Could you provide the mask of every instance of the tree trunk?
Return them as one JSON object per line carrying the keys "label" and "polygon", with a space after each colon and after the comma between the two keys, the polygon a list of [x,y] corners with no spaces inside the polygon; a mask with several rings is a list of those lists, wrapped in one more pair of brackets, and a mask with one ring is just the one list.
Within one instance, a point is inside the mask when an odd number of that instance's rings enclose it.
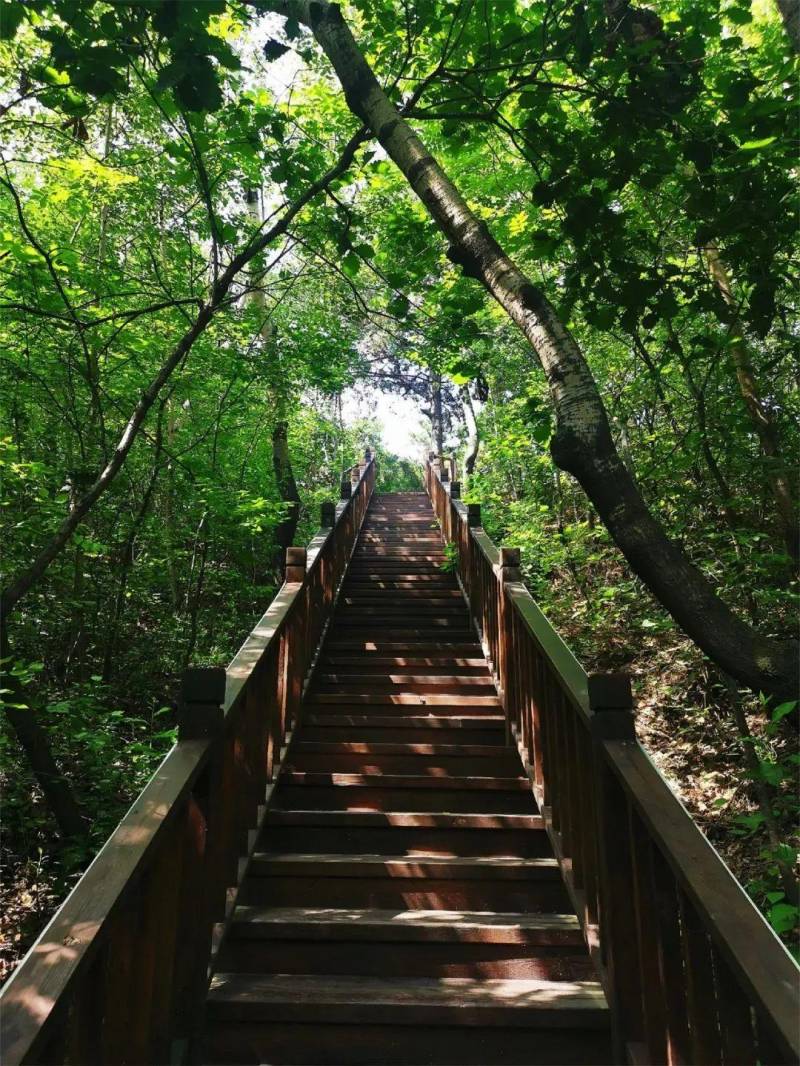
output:
{"label": "tree trunk", "polygon": [[800,55],[800,3],[796,0],[775,0],[784,24],[785,30],[794,52]]}
{"label": "tree trunk", "polygon": [[279,421],[272,432],[272,452],[274,473],[281,500],[286,504],[285,516],[275,529],[276,549],[275,567],[278,578],[278,584],[282,583],[285,564],[286,548],[293,546],[300,514],[301,500],[293,473],[287,435],[288,426],[286,421]]}
{"label": "tree trunk", "polygon": [[4,697],[3,703],[6,716],[14,730],[37,782],[42,790],[46,803],[54,818],[63,838],[79,838],[85,836],[86,826],[69,784],[59,769],[52,754],[47,733],[39,720],[35,710],[26,700],[22,687],[8,670],[12,660],[11,651],[6,626],[2,625],[0,629],[0,646],[4,666],[3,687],[9,690]]}
{"label": "tree trunk", "polygon": [[578,479],[632,568],[674,618],[711,659],[751,689],[774,693],[795,693],[799,679],[796,646],[757,634],[718,598],[711,584],[668,536],[649,510],[617,451],[599,392],[583,353],[547,299],[506,254],[383,91],[361,53],[337,6],[320,0],[275,0],[270,8],[308,24],[333,66],[343,87],[348,106],[372,130],[450,243],[449,258],[482,283],[528,339],[547,377],[557,423],[551,447],[555,463]]}
{"label": "tree trunk", "polygon": [[464,385],[460,390],[461,403],[468,435],[465,459],[465,482],[467,486],[474,472],[480,448],[480,436],[472,398],[470,394],[468,385]]}
{"label": "tree trunk", "polygon": [[431,415],[433,447],[437,455],[442,456],[444,449],[444,436],[442,406],[442,381],[441,374],[437,372],[431,372],[430,384],[431,394]]}
{"label": "tree trunk", "polygon": [[777,427],[768,406],[763,401],[744,340],[744,326],[739,316],[738,305],[732,290],[728,273],[714,245],[710,245],[705,249],[710,273],[715,285],[732,313],[731,327],[732,335],[729,347],[743,401],[768,463],[768,476],[784,542],[796,569],[800,552],[800,538],[791,484],[781,455]]}
{"label": "tree trunk", "polygon": [[[282,416],[283,398],[277,394],[272,397],[274,406],[280,414],[272,432],[272,459],[277,489],[281,499],[286,505],[285,515],[275,529],[276,548],[273,560],[273,567],[278,585],[282,584],[285,567],[286,549],[293,546],[300,515],[301,500],[294,477],[288,441],[288,424]],[[264,292],[259,288],[254,288],[251,294],[251,304],[263,313],[259,331],[262,342],[268,342],[271,335],[270,325],[266,318]],[[248,212],[255,225],[261,225],[260,195],[258,190],[251,188],[245,193]],[[253,280],[257,282],[257,275],[263,268],[262,257],[257,257],[253,262]]]}

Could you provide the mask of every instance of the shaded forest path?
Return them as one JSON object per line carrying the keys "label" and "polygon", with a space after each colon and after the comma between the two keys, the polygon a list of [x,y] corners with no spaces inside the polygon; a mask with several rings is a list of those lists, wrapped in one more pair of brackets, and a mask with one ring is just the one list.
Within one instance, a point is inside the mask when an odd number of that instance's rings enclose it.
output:
{"label": "shaded forest path", "polygon": [[508,744],[501,704],[455,575],[443,573],[444,549],[427,494],[396,494],[374,498],[356,547],[297,731],[217,967],[209,998],[208,1060],[217,1063],[265,1062],[608,1063],[611,1057],[608,1011],[517,750]]}
{"label": "shaded forest path", "polygon": [[433,455],[425,470],[426,493],[373,496],[376,468],[370,452],[342,481],[340,502],[322,505],[322,527],[307,548],[288,548],[285,583],[228,668],[194,668],[184,676],[177,743],[0,994],[3,1063],[432,1064],[791,1064],[799,1060],[796,964],[665,783],[636,739],[628,677],[587,674],[535,604],[520,577],[518,550],[496,547],[482,529],[479,505],[462,503],[450,462]]}

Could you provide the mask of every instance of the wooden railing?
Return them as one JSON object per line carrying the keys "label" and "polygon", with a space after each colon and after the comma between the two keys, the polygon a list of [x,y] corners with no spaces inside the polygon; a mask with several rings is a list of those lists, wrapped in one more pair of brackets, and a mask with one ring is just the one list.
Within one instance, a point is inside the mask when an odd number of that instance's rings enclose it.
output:
{"label": "wooden railing", "polygon": [[368,451],[364,462],[345,473],[340,503],[322,505],[322,528],[307,548],[288,548],[285,584],[228,668],[188,670],[184,680],[179,717],[179,739],[5,987],[0,998],[0,1046],[4,1066],[21,1063],[178,1063],[190,1060],[199,1037],[210,965],[220,944],[253,848],[287,739],[296,722],[304,687],[375,485],[375,464]]}
{"label": "wooden railing", "polygon": [[535,603],[520,578],[518,550],[496,547],[481,527],[480,506],[462,503],[450,460],[431,458],[426,467],[426,485],[445,539],[456,547],[458,574],[500,690],[510,733],[519,747],[565,879],[611,1007],[617,1062],[645,1064],[797,1064],[800,1060],[799,968],[671,790],[635,737],[630,684],[626,675],[587,675]]}

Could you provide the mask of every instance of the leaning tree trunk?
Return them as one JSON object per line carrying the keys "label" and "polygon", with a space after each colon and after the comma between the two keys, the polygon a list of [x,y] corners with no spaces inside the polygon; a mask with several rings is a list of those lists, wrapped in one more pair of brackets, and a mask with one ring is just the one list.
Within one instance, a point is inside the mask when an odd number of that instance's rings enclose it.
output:
{"label": "leaning tree trunk", "polygon": [[672,616],[709,657],[748,688],[773,693],[795,693],[798,681],[797,646],[757,634],[722,602],[707,579],[668,536],[648,508],[636,484],[617,453],[600,393],[583,353],[544,295],[506,254],[482,221],[477,218],[451,180],[387,97],[361,53],[337,5],[318,0],[273,0],[270,9],[308,24],[338,74],[350,110],[372,129],[384,149],[396,164],[450,243],[449,256],[467,275],[479,279],[525,335],[545,372],[556,417],[556,430],[551,447],[555,464],[576,477],[633,569]]}

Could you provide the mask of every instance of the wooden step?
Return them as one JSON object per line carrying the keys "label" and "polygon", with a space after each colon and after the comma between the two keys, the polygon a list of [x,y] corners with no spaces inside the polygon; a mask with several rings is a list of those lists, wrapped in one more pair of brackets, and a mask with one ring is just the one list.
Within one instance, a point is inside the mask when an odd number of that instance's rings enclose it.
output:
{"label": "wooden step", "polygon": [[367,571],[357,576],[350,570],[347,574],[343,585],[343,589],[368,587],[373,588],[397,588],[424,589],[433,586],[440,586],[450,588],[458,588],[456,580],[454,575],[443,572],[413,575],[406,577],[394,577],[382,575]]}
{"label": "wooden step", "polygon": [[404,716],[384,714],[355,713],[351,714],[343,713],[339,710],[333,711],[329,714],[307,713],[302,720],[304,728],[320,727],[377,730],[390,729],[438,731],[443,730],[485,730],[493,727],[497,730],[498,742],[505,743],[505,717],[501,714],[470,713],[444,714],[434,713],[435,709],[428,715],[419,714]]}
{"label": "wooden step", "polygon": [[235,915],[234,936],[268,937],[272,939],[319,939],[335,941],[379,941],[520,944],[542,946],[584,946],[580,925],[575,915],[416,910],[396,911],[375,909],[297,908],[276,908],[251,906],[238,908]]}
{"label": "wooden step", "polygon": [[499,698],[495,695],[469,695],[463,696],[434,693],[430,694],[401,693],[393,694],[355,694],[335,693],[311,693],[306,702],[307,706],[316,708],[322,705],[347,705],[366,704],[380,706],[394,706],[467,707],[474,709],[500,707]]}
{"label": "wooden step", "polygon": [[408,789],[519,792],[526,792],[531,788],[527,777],[480,776],[473,774],[461,777],[455,775],[441,776],[437,767],[431,767],[429,775],[422,773],[360,773],[295,769],[291,764],[281,769],[280,782],[285,785],[320,787]]}
{"label": "wooden step", "polygon": [[382,605],[412,608],[416,605],[464,605],[463,594],[457,589],[442,589],[424,590],[417,588],[406,590],[374,589],[369,588],[359,591],[345,590],[339,600],[339,605]]}
{"label": "wooden step", "polygon": [[[455,754],[443,754],[433,755],[411,751],[379,752],[363,752],[341,748],[338,752],[310,750],[295,744],[291,748],[290,769],[308,772],[324,772],[388,775],[412,775],[440,777],[451,776],[461,777],[492,774],[503,776],[513,776],[519,773],[519,757],[516,751],[494,747],[492,756],[463,754],[454,744]],[[400,749],[427,745],[396,745]]]}
{"label": "wooden step", "polygon": [[348,878],[430,878],[438,880],[549,881],[560,878],[557,859],[546,857],[527,858],[494,856],[451,857],[447,856],[396,856],[357,854],[275,854],[267,852],[255,852],[251,860],[252,871],[256,876]]}
{"label": "wooden step", "polygon": [[526,857],[550,857],[552,853],[541,817],[537,815],[471,814],[438,811],[434,813],[362,810],[333,811],[325,810],[282,810],[275,808],[267,814],[259,843],[259,849],[289,853],[307,851],[404,855],[479,856],[494,855]]}
{"label": "wooden step", "polygon": [[305,1021],[342,1023],[424,1025],[554,1026],[560,1028],[603,1028],[608,1025],[608,1008],[599,982],[556,982],[537,980],[482,980],[470,978],[445,978],[396,981],[374,978],[285,975],[215,974],[209,991],[208,1008],[211,1019],[223,1017],[246,1021]]}
{"label": "wooden step", "polygon": [[458,619],[424,618],[425,619],[379,618],[334,618],[331,628],[331,636],[334,642],[350,639],[388,643],[411,642],[428,644],[432,642],[449,642],[459,644],[466,643],[476,638],[465,615]]}
{"label": "wooden step", "polygon": [[386,755],[404,755],[430,757],[481,757],[501,758],[506,754],[519,758],[516,750],[510,747],[501,750],[495,745],[410,743],[340,742],[305,741],[300,733],[300,739],[292,744],[291,755],[294,760],[300,754],[312,753],[336,756],[341,754]]}
{"label": "wooden step", "polygon": [[410,655],[415,656],[429,654],[477,657],[482,655],[482,649],[471,633],[471,640],[461,641],[445,642],[440,639],[433,641],[372,639],[368,637],[341,636],[332,631],[323,647],[324,654],[365,653],[367,657],[366,661],[376,656]]}
{"label": "wooden step", "polygon": [[467,814],[460,812],[439,812],[396,811],[384,812],[362,811],[294,810],[269,809],[266,816],[267,824],[284,825],[319,825],[338,828],[353,826],[412,828],[491,830],[539,830],[544,828],[543,818],[537,814]]}
{"label": "wooden step", "polygon": [[412,718],[389,716],[342,716],[330,714],[303,718],[302,735],[307,740],[400,742],[459,743],[468,737],[471,742],[495,745],[501,750],[505,744],[504,720],[498,716],[483,716],[478,720],[468,718],[465,722],[457,716],[445,716],[441,718]]}
{"label": "wooden step", "polygon": [[316,685],[341,686],[350,691],[354,685],[363,685],[370,693],[378,686],[414,692],[436,691],[455,688],[478,691],[489,690],[496,694],[494,683],[490,677],[476,677],[451,673],[430,675],[424,673],[392,672],[379,675],[373,674],[327,672],[316,675],[315,681]]}
{"label": "wooden step", "polygon": [[376,775],[373,784],[313,783],[307,778],[301,782],[292,782],[282,776],[272,801],[276,808],[285,809],[310,808],[345,811],[361,810],[386,812],[407,809],[435,813],[443,811],[482,814],[536,814],[536,806],[530,789],[513,788],[509,789],[444,788],[434,786],[431,779],[424,779],[413,787],[407,776],[402,785],[393,785],[386,775]]}
{"label": "wooden step", "polygon": [[450,656],[376,656],[336,654],[325,654],[320,656],[319,667],[327,672],[343,673],[358,672],[366,673],[407,672],[417,670],[428,675],[457,673],[461,676],[489,676],[488,665],[484,659]]}

